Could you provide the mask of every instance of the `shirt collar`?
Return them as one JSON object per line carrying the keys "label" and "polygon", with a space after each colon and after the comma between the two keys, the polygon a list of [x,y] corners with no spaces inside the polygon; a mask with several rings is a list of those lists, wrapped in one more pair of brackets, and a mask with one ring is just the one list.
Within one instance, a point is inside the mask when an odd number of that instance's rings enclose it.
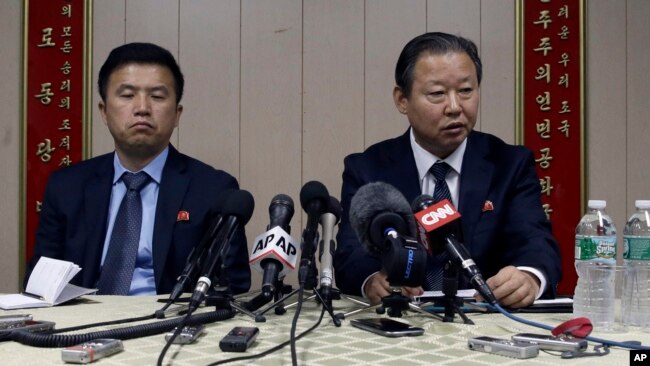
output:
{"label": "shirt collar", "polygon": [[462,162],[466,148],[467,138],[465,138],[458,148],[445,159],[441,159],[435,155],[426,150],[417,143],[412,128],[410,128],[410,142],[419,176],[420,183],[422,181],[429,170],[434,163],[439,160],[443,160],[450,165],[452,169],[460,175],[461,172]]}
{"label": "shirt collar", "polygon": [[[141,170],[145,172],[158,184],[160,184],[163,169],[168,155],[169,149],[168,145],[163,151]],[[118,158],[117,154],[114,154],[114,159],[113,163],[114,169],[113,185],[122,177],[123,173],[128,171],[121,163]],[[136,171],[131,173],[137,173]]]}

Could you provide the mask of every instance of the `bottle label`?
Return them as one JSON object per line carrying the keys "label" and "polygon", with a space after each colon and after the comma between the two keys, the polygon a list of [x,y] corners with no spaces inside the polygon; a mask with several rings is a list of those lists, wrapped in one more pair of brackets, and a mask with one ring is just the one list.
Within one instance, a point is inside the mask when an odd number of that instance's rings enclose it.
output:
{"label": "bottle label", "polygon": [[575,244],[575,260],[590,260],[597,259],[611,261],[616,261],[616,243],[617,239],[616,236],[588,236],[576,235]]}
{"label": "bottle label", "polygon": [[625,260],[650,260],[650,237],[628,236],[624,236],[624,246],[625,250],[623,255]]}

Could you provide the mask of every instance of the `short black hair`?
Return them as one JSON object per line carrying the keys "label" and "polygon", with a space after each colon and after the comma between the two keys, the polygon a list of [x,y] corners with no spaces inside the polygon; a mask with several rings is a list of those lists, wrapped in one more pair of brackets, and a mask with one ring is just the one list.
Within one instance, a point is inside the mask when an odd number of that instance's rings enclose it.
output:
{"label": "short black hair", "polygon": [[104,63],[100,69],[98,77],[98,89],[101,97],[104,102],[106,101],[107,87],[109,77],[115,70],[127,64],[153,64],[163,66],[169,69],[174,78],[175,85],[176,103],[178,104],[182,98],[184,83],[184,78],[179,66],[171,53],[166,49],[151,43],[143,43],[135,42],[122,45],[112,50]]}
{"label": "short black hair", "polygon": [[419,58],[423,54],[438,55],[456,52],[463,52],[467,54],[473,62],[475,67],[479,85],[482,77],[482,66],[476,45],[470,40],[462,37],[441,32],[429,32],[416,37],[407,43],[404,47],[397,61],[395,72],[395,80],[397,85],[402,91],[406,97],[410,96],[413,81],[415,65]]}

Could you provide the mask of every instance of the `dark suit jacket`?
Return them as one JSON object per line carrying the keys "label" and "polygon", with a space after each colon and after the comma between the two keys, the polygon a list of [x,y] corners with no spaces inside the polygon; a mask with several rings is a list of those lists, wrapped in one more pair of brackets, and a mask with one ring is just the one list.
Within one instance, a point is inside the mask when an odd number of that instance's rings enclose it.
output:
{"label": "dark suit jacket", "polygon": [[[100,273],[101,256],[107,229],[109,204],[114,172],[113,163],[114,153],[109,153],[79,163],[52,173],[47,184],[36,236],[34,254],[28,266],[25,283],[38,259],[43,256],[74,262],[83,269],[71,282],[77,285],[90,288],[95,287]],[[157,202],[152,243],[154,275],[157,293],[169,293],[176,282],[176,278],[182,271],[189,253],[200,241],[216,212],[215,206],[218,196],[226,189],[239,189],[236,179],[225,172],[217,170],[197,160],[182,154],[170,145],[169,152],[162,174]],[[235,293],[244,292],[250,288],[250,269],[248,263],[248,252],[244,230],[240,229],[230,248],[228,279]],[[186,221],[177,221],[178,211],[187,211],[190,218]]]}
{"label": "dark suit jacket", "polygon": [[[526,147],[509,145],[492,135],[474,131],[469,135],[462,167],[458,209],[461,214],[464,243],[486,279],[494,275],[502,268],[508,265],[533,267],[540,270],[545,274],[549,284],[543,296],[554,296],[557,283],[561,275],[559,250],[542,207],[540,197],[541,191],[532,153]],[[362,153],[352,154],[345,158],[341,202],[343,211],[337,239],[338,245],[334,260],[336,282],[342,292],[359,295],[364,280],[371,274],[381,269],[381,263],[367,254],[350,226],[349,217],[350,201],[358,189],[367,183],[379,181],[394,185],[410,203],[422,193],[408,131],[402,136],[375,144]],[[494,210],[481,212],[487,199],[493,203]]]}

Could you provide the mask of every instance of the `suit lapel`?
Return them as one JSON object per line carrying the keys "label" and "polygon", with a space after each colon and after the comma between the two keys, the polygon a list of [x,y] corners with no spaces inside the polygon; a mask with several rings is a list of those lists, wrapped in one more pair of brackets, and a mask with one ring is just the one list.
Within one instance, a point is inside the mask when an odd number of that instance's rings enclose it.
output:
{"label": "suit lapel", "polygon": [[493,178],[494,165],[486,159],[489,151],[486,141],[483,136],[476,132],[472,132],[469,137],[465,154],[463,158],[463,163],[460,184],[460,195],[459,210],[462,216],[462,220],[463,232],[468,235],[464,239],[467,245],[471,245],[473,234],[481,214],[483,206],[488,194]]}
{"label": "suit lapel", "polygon": [[189,179],[185,174],[185,164],[181,158],[180,154],[174,147],[169,145],[169,153],[163,171],[159,189],[156,210],[152,243],[153,259],[153,263],[156,287],[158,288],[164,269],[167,257],[172,241],[177,215],[180,209],[189,184]]}
{"label": "suit lapel", "polygon": [[85,261],[82,265],[84,278],[83,279],[84,286],[90,287],[94,287],[99,274],[100,265],[107,224],[108,207],[110,200],[114,171],[112,162],[114,154],[107,154],[103,160],[99,162],[96,168],[95,174],[88,182],[84,190],[84,212],[83,219],[85,224],[86,238],[84,249],[86,252]]}
{"label": "suit lapel", "polygon": [[396,142],[387,149],[388,157],[390,164],[384,172],[384,176],[385,182],[389,183],[402,192],[409,204],[421,193],[417,168],[410,142],[409,129],[406,133],[394,140]]}

